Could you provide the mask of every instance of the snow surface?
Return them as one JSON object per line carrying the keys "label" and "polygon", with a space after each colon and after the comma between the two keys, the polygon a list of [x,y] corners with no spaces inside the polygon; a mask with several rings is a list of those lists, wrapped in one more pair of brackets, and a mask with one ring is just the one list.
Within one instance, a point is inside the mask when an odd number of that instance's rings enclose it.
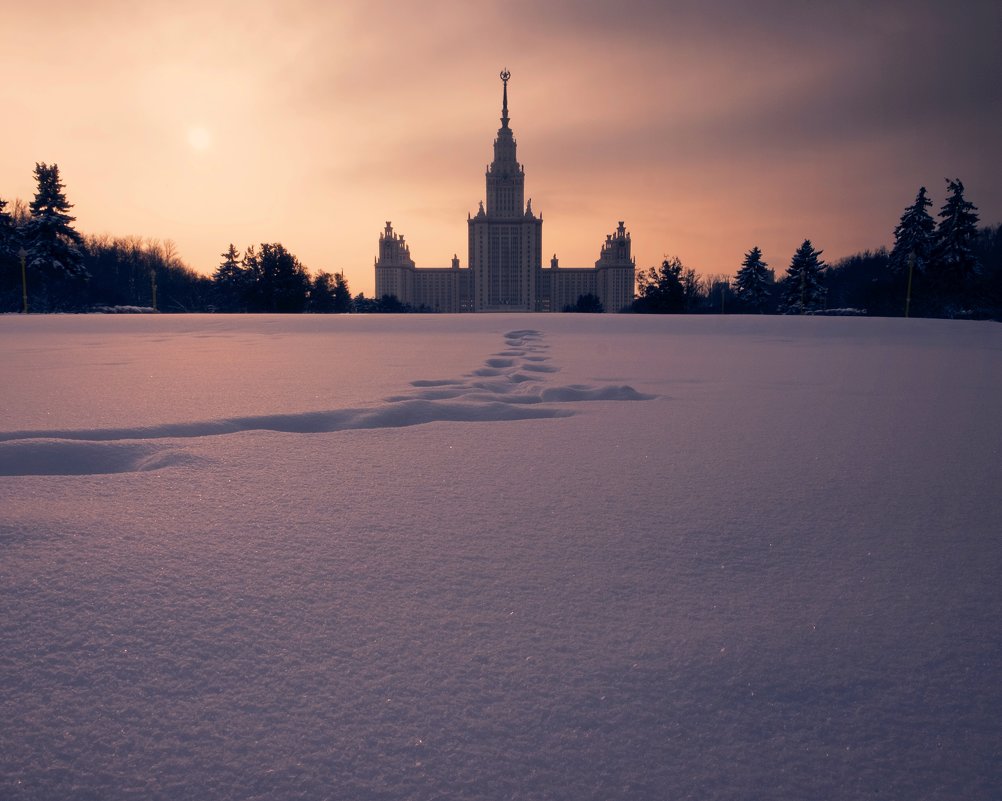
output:
{"label": "snow surface", "polygon": [[999,475],[1002,328],[992,323],[883,319],[570,315],[366,316],[126,316],[0,316],[0,799],[996,799],[1002,786],[1002,613]]}

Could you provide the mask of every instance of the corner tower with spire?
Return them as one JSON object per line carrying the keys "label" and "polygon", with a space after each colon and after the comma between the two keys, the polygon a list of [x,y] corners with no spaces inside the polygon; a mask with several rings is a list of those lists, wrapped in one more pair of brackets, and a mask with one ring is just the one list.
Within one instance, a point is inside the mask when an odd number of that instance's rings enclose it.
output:
{"label": "corner tower with spire", "polygon": [[499,73],[503,84],[501,124],[493,145],[494,158],[486,169],[486,209],[482,203],[477,213],[469,217],[469,264],[472,271],[473,305],[475,311],[535,311],[537,307],[537,273],[541,267],[542,255],[541,237],[542,219],[534,214],[524,198],[524,170],[516,158],[516,142],[509,122],[507,85],[511,76],[507,69]]}

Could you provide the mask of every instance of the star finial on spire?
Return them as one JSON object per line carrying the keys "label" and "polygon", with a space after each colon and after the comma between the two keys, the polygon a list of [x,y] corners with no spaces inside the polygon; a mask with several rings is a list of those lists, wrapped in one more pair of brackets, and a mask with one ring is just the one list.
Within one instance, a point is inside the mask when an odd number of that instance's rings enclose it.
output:
{"label": "star finial on spire", "polygon": [[508,118],[507,95],[507,83],[510,78],[510,73],[506,68],[499,74],[504,84],[503,103],[501,122],[502,122],[502,127],[508,127],[509,117]]}

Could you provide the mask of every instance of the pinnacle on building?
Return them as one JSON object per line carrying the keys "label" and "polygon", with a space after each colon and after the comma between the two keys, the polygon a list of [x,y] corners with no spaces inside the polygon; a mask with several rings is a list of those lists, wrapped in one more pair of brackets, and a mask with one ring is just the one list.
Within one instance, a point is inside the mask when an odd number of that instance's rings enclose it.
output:
{"label": "pinnacle on building", "polygon": [[477,213],[468,216],[469,235],[468,268],[460,268],[458,258],[453,257],[451,268],[416,268],[402,236],[395,234],[389,221],[379,239],[379,254],[375,264],[377,296],[392,295],[410,306],[445,312],[477,311],[512,312],[559,311],[576,303],[579,297],[590,294],[599,297],[605,311],[620,311],[634,300],[635,262],[631,255],[631,240],[622,220],[614,233],[608,235],[593,268],[560,268],[555,253],[547,269],[542,264],[542,216],[533,213],[531,201],[524,202],[524,168],[517,160],[517,144],[509,124],[507,84],[511,77],[506,69],[500,75],[503,85],[501,124],[493,144],[493,159],[486,169],[486,204],[481,200]]}

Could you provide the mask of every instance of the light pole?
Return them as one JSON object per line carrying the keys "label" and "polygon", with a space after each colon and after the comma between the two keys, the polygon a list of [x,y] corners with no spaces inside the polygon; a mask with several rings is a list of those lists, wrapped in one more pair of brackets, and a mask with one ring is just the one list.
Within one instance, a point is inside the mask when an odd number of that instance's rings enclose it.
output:
{"label": "light pole", "polygon": [[23,310],[24,315],[28,313],[28,305],[26,279],[26,260],[27,252],[23,246],[19,248],[18,255],[20,260],[22,279],[22,288]]}
{"label": "light pole", "polygon": [[908,275],[908,280],[906,296],[905,314],[905,318],[909,318],[910,314],[910,307],[912,288],[913,273],[916,260],[915,252],[913,251],[909,254],[908,263],[909,270]]}

